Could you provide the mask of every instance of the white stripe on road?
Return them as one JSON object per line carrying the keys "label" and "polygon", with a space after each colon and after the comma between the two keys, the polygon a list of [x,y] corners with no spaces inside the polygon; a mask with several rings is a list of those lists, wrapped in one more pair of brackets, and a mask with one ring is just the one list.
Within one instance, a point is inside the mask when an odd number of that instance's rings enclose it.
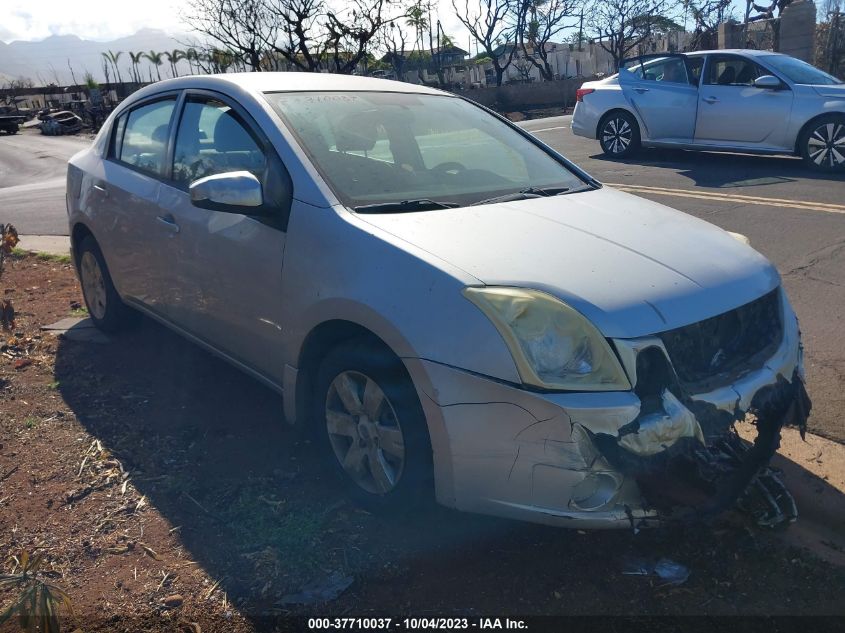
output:
{"label": "white stripe on road", "polygon": [[549,131],[563,129],[569,129],[570,126],[557,126],[555,127],[544,128],[533,130],[535,129],[522,128],[526,131],[533,134],[534,133],[544,132]]}

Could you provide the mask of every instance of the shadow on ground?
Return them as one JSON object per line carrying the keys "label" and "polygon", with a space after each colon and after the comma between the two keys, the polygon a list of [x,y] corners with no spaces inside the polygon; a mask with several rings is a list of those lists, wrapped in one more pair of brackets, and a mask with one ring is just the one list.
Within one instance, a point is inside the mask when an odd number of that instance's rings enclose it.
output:
{"label": "shadow on ground", "polygon": [[[231,600],[261,628],[272,627],[260,614],[272,611],[280,596],[300,589],[305,582],[332,569],[355,576],[355,582],[336,602],[313,609],[316,614],[501,614],[739,614],[845,613],[841,594],[845,573],[788,548],[773,537],[728,520],[715,526],[668,530],[583,533],[510,522],[434,508],[428,512],[376,518],[347,504],[318,466],[313,446],[299,442],[283,422],[281,398],[251,379],[147,319],[106,345],[62,341],[57,354],[56,377],[63,397],[87,431],[101,440],[132,474],[132,483],[180,532],[187,555],[219,579]],[[668,557],[690,567],[691,578],[681,587],[662,587],[652,579],[621,574],[628,556]]]}
{"label": "shadow on ground", "polygon": [[803,178],[823,182],[841,182],[845,176],[841,173],[836,174],[811,170],[797,157],[692,151],[660,148],[647,148],[628,159],[612,159],[601,153],[589,157],[594,159],[614,163],[668,168],[674,170],[680,175],[689,178],[696,186],[712,188],[739,188],[793,182]]}

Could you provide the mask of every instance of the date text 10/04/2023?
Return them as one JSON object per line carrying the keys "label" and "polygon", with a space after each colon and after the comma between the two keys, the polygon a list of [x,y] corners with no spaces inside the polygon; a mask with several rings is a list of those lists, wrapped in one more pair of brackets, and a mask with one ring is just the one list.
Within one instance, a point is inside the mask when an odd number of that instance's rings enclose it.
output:
{"label": "date text 10/04/2023", "polygon": [[527,623],[522,619],[500,618],[495,617],[463,618],[412,617],[399,619],[391,618],[362,618],[344,617],[342,618],[308,618],[308,630],[363,630],[367,629],[376,630],[396,630],[403,631],[426,630],[527,630]]}

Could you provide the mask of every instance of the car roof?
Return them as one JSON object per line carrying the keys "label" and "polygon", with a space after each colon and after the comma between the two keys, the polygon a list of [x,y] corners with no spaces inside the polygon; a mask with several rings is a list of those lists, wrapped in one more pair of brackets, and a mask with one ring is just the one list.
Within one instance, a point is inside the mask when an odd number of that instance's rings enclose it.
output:
{"label": "car roof", "polygon": [[710,50],[689,52],[683,53],[688,56],[698,56],[710,54],[737,54],[747,56],[753,56],[782,55],[782,54],[764,50],[750,49],[716,49]]}
{"label": "car roof", "polygon": [[236,86],[250,91],[267,92],[346,91],[368,91],[436,94],[449,94],[424,86],[378,78],[341,74],[301,72],[242,72],[220,74],[185,76],[157,82],[148,87],[157,91],[193,88],[210,88],[228,86]]}

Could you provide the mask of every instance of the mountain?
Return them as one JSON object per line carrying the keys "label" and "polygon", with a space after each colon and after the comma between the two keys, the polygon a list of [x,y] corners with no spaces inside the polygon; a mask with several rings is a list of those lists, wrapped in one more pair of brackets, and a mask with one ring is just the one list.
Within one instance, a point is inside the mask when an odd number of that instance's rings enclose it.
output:
{"label": "mountain", "polygon": [[[36,85],[53,83],[72,84],[74,75],[77,83],[81,83],[87,70],[99,81],[105,81],[102,53],[108,51],[123,52],[118,61],[118,69],[124,82],[131,79],[131,61],[127,52],[150,51],[161,52],[187,48],[185,42],[196,39],[186,34],[171,34],[155,29],[142,29],[132,35],[104,42],[83,39],[73,35],[55,35],[39,41],[14,41],[7,44],[0,41],[0,87],[10,79],[25,78],[31,79]],[[143,59],[139,68],[144,78],[148,78],[150,70],[157,77],[156,68]],[[160,68],[162,78],[170,75],[170,68],[166,60]],[[181,61],[177,68],[180,74],[189,73],[189,65]],[[114,71],[109,67],[110,79],[115,82]]]}

